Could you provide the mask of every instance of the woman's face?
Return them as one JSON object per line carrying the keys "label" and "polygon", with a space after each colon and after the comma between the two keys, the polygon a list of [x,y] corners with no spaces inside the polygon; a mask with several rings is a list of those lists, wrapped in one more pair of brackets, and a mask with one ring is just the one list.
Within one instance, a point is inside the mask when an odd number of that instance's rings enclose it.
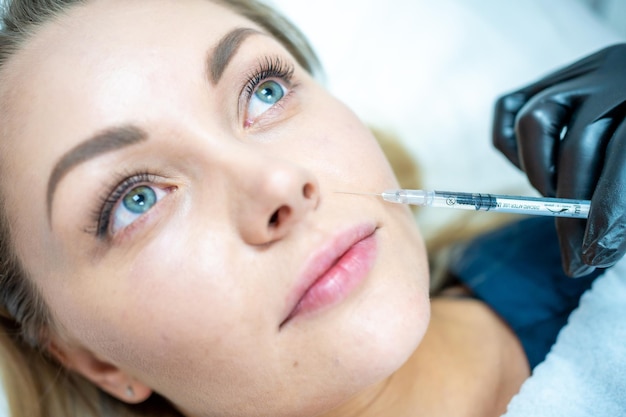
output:
{"label": "woman's face", "polygon": [[376,199],[335,193],[342,190],[376,192],[398,185],[374,138],[354,115],[314,81],[281,45],[251,22],[206,0],[94,1],[43,27],[5,67],[2,97],[6,104],[2,148],[2,186],[19,256],[51,309],[65,340],[158,392],[191,415],[286,416],[319,414],[385,378],[403,363],[419,343],[428,323],[427,266],[421,239],[408,209]]}

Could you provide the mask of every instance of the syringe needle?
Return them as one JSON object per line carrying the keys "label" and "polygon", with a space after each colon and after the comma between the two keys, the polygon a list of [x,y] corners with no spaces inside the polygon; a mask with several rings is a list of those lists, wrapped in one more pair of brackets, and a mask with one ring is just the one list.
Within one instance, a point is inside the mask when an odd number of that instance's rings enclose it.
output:
{"label": "syringe needle", "polygon": [[356,192],[336,191],[334,191],[334,193],[347,194],[351,195],[366,196],[371,196],[380,197],[383,195],[380,193],[374,193]]}

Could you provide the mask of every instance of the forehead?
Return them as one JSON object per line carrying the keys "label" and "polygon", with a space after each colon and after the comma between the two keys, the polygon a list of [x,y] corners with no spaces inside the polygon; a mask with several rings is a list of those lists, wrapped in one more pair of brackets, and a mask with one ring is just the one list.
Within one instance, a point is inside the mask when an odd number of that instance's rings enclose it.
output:
{"label": "forehead", "polygon": [[[189,65],[204,58],[198,51],[212,45],[230,29],[236,26],[251,27],[256,25],[231,11],[208,0],[95,0],[68,10],[66,14],[38,29],[35,34],[7,64],[2,71],[9,98],[14,100],[26,96],[29,102],[27,108],[21,108],[19,114],[30,114],[33,107],[32,100],[46,95],[51,96],[55,93],[61,93],[70,100],[75,92],[83,99],[87,89],[96,87],[112,79],[118,84],[125,82],[131,86],[142,81],[137,76],[148,78],[157,72],[161,78],[169,67]],[[136,78],[122,79],[121,75],[127,76],[135,74]]]}
{"label": "forehead", "polygon": [[[256,27],[253,23],[225,8],[207,0],[95,0],[73,8],[56,20],[44,25],[2,69],[0,88],[3,134],[1,147],[4,156],[11,155],[11,160],[19,160],[19,150],[26,152],[30,161],[37,156],[35,150],[44,145],[47,155],[61,155],[67,148],[67,138],[86,138],[100,127],[126,123],[130,118],[140,122],[147,117],[145,110],[148,104],[152,108],[158,105],[157,96],[165,103],[182,82],[199,83],[204,81],[205,59],[210,48],[226,33],[234,27]],[[2,161],[5,167],[12,161]],[[47,165],[40,160],[39,167]]]}

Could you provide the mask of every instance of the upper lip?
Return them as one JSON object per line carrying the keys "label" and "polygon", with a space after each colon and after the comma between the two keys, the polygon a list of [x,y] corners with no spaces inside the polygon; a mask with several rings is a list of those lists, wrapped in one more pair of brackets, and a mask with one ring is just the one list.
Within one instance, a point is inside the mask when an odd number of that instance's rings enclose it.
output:
{"label": "upper lip", "polygon": [[281,326],[287,322],[293,314],[300,301],[317,280],[336,264],[341,257],[352,247],[359,242],[373,234],[376,230],[376,226],[372,224],[362,224],[346,229],[332,237],[308,258],[301,273],[296,281],[295,285],[289,293],[287,301],[287,314],[281,324]]}

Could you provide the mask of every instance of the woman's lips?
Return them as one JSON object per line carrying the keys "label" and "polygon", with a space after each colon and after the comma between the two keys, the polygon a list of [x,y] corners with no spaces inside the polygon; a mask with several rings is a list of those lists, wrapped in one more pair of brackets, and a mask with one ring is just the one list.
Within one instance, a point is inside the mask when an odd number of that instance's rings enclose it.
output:
{"label": "woman's lips", "polygon": [[367,225],[357,227],[337,236],[319,252],[311,258],[299,280],[296,288],[291,293],[289,305],[293,306],[290,312],[280,325],[281,328],[295,317],[337,304],[344,300],[364,279],[372,268],[377,255],[376,226]]}

